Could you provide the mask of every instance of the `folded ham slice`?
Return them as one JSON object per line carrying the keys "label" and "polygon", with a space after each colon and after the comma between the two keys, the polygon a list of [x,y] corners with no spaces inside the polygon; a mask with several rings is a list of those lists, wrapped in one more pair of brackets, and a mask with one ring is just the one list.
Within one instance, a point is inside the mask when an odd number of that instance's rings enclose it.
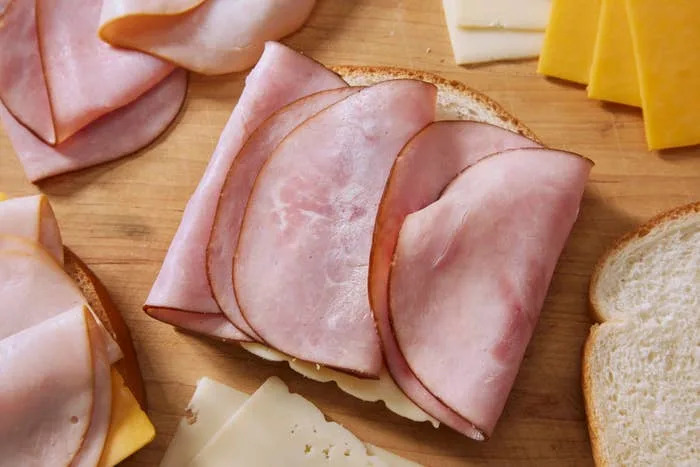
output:
{"label": "folded ham slice", "polygon": [[228,174],[218,202],[215,219],[207,251],[207,270],[214,297],[224,313],[237,328],[256,340],[261,341],[242,316],[237,304],[232,282],[234,253],[236,249],[243,215],[255,180],[261,168],[275,148],[295,127],[325,108],[357,92],[360,88],[345,87],[321,92],[300,99],[280,109],[255,130],[234,160]]}
{"label": "folded ham slice", "polygon": [[[156,318],[191,331],[206,334],[215,329],[219,338],[237,341],[252,341],[250,337],[230,324],[213,298],[206,271],[206,251],[214,220],[217,203],[227,174],[235,157],[251,133],[266,119],[281,107],[302,97],[319,91],[347,86],[342,79],[316,62],[276,42],[268,42],[260,60],[247,78],[244,90],[222,134],[216,149],[198,186],[187,204],[183,217],[156,280],[144,306],[145,311]],[[209,314],[207,318],[196,315]]]}
{"label": "folded ham slice", "polygon": [[490,154],[512,148],[529,147],[539,147],[538,143],[516,133],[488,124],[470,121],[442,121],[431,124],[415,136],[404,148],[394,164],[379,208],[374,232],[370,263],[369,281],[370,301],[382,344],[387,365],[394,379],[407,396],[428,413],[457,431],[477,440],[485,439],[484,433],[444,404],[426,389],[414,375],[400,351],[391,328],[388,297],[390,268],[401,227],[407,215],[424,208],[437,199],[448,183],[464,170]]}
{"label": "folded ham slice", "polygon": [[252,328],[272,347],[294,357],[369,377],[377,377],[382,367],[382,354],[369,305],[367,286],[368,262],[377,207],[392,164],[404,144],[435,117],[436,87],[421,81],[395,79],[366,88],[319,113],[299,126],[282,141],[259,174],[248,202],[234,262],[234,285],[241,311]]}
{"label": "folded ham slice", "polygon": [[406,217],[400,232],[390,276],[390,318],[399,348],[412,371],[428,390],[447,406],[472,423],[487,436],[491,434],[504,406],[541,310],[556,263],[577,216],[591,162],[574,154],[544,149],[514,149],[485,158],[466,170],[453,181],[437,201]]}
{"label": "folded ham slice", "polygon": [[88,313],[84,307],[80,306],[69,311],[62,312],[39,324],[0,340],[0,367],[3,373],[0,382],[0,465],[10,467],[26,465],[70,465],[80,449],[89,426],[93,399],[94,375],[87,323]]}
{"label": "folded ham slice", "polygon": [[[0,118],[28,178],[33,182],[52,176],[81,169],[112,160],[132,153],[146,146],[156,139],[170,124],[175,118],[186,96],[187,76],[185,70],[175,70],[157,85],[129,104],[103,116],[78,132],[66,141],[55,146],[50,146],[46,144],[17,121],[4,106],[0,103]],[[115,137],[115,135],[128,135],[128,137]]]}
{"label": "folded ham slice", "polygon": [[0,234],[16,235],[41,244],[56,260],[59,264],[63,264],[63,246],[59,227],[48,199],[45,195],[36,195],[34,196],[21,197],[0,201]]}
{"label": "folded ham slice", "polygon": [[168,60],[190,70],[206,74],[221,74],[244,70],[254,65],[262,53],[265,41],[279,39],[293,32],[302,26],[314,6],[315,0],[113,0],[102,3],[99,34],[102,39],[114,45],[142,51]]}

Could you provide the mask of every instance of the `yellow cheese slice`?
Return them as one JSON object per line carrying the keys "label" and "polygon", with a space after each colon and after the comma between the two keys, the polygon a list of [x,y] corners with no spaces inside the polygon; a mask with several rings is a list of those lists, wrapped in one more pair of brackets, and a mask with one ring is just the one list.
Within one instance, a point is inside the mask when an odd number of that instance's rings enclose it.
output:
{"label": "yellow cheese slice", "polygon": [[0,192],[0,201],[3,201],[7,199],[7,196],[4,194],[6,193]]}
{"label": "yellow cheese slice", "polygon": [[551,12],[537,71],[541,74],[584,84],[588,83],[596,38],[600,6],[600,0],[553,0]]}
{"label": "yellow cheese slice", "polygon": [[536,57],[540,51],[544,37],[544,33],[540,31],[522,31],[508,30],[476,29],[467,30],[459,27],[457,14],[460,0],[443,0],[443,5],[447,27],[456,63],[461,64],[481,63],[490,61],[519,59]]}
{"label": "yellow cheese slice", "polygon": [[148,417],[140,407],[130,390],[126,387],[123,379],[116,369],[112,368],[111,374],[112,382],[112,412],[110,425],[103,452],[99,463],[99,467],[110,467],[114,466],[153,440],[155,436],[155,430]]}
{"label": "yellow cheese slice", "polygon": [[627,0],[628,13],[640,87],[647,142],[650,149],[659,149],[700,144],[700,0]]}
{"label": "yellow cheese slice", "polygon": [[627,14],[626,0],[602,0],[600,17],[588,89],[588,97],[640,107],[641,103],[641,98],[637,74],[636,64]]}
{"label": "yellow cheese slice", "polygon": [[461,28],[478,28],[544,31],[547,25],[551,4],[551,0],[460,0],[458,4],[457,16],[458,24]]}

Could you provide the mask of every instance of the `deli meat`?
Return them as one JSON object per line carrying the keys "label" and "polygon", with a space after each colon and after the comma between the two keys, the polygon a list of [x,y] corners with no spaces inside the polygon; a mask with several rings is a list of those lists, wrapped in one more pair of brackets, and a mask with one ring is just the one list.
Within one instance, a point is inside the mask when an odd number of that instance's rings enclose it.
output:
{"label": "deli meat", "polygon": [[[302,97],[319,91],[347,86],[338,76],[312,60],[297,53],[278,43],[268,42],[260,60],[248,76],[244,90],[223,132],[216,149],[199,184],[188,203],[177,231],[144,307],[149,314],[168,323],[181,326],[192,331],[205,333],[213,327],[224,331],[225,339],[247,341],[253,340],[229,323],[213,297],[206,270],[206,251],[213,225],[218,200],[232,162],[251,133],[266,119],[281,107]],[[193,314],[208,314],[218,317],[207,320],[204,329]]]}
{"label": "deli meat", "polygon": [[14,235],[34,241],[42,245],[54,258],[59,264],[63,264],[63,245],[59,227],[48,199],[45,195],[36,195],[16,198],[0,201],[0,235]]}
{"label": "deli meat", "polygon": [[262,53],[265,41],[279,39],[295,31],[302,26],[313,8],[315,0],[117,0],[103,1],[99,33],[102,39],[114,45],[142,51],[167,60],[193,71],[206,74],[221,74],[244,70],[254,65]]}
{"label": "deli meat", "polygon": [[503,409],[541,310],[556,263],[577,216],[584,187],[592,164],[586,159],[573,154],[548,149],[514,149],[485,158],[467,169],[450,183],[437,201],[407,216],[401,228],[390,276],[390,318],[399,348],[413,373],[432,394],[487,435],[491,433]]}
{"label": "deli meat", "polygon": [[242,313],[252,328],[270,346],[294,357],[369,377],[377,377],[382,367],[383,357],[369,305],[367,283],[370,246],[378,204],[391,167],[402,146],[417,132],[435,118],[436,87],[427,83],[411,80],[392,80],[364,89],[319,113],[298,127],[282,141],[259,174],[252,191],[244,218],[234,263],[234,286]]}
{"label": "deli meat", "polygon": [[360,88],[345,87],[316,93],[300,99],[284,107],[270,117],[255,130],[234,160],[228,174],[218,202],[215,219],[207,251],[207,269],[214,296],[225,315],[241,330],[256,340],[260,340],[241,314],[234,293],[232,280],[233,270],[233,257],[238,244],[238,238],[245,209],[255,180],[260,170],[279,143],[297,126],[323,109],[357,92]]}
{"label": "deli meat", "polygon": [[485,439],[485,434],[466,419],[444,404],[422,385],[411,370],[399,349],[390,323],[388,290],[390,269],[400,230],[407,215],[426,207],[436,200],[449,182],[464,170],[490,154],[511,148],[538,147],[538,143],[516,133],[488,124],[470,121],[442,121],[431,124],[415,136],[403,149],[395,162],[379,208],[374,233],[370,264],[369,283],[370,301],[381,339],[387,366],[396,382],[406,395],[428,413],[455,430],[475,439]]}

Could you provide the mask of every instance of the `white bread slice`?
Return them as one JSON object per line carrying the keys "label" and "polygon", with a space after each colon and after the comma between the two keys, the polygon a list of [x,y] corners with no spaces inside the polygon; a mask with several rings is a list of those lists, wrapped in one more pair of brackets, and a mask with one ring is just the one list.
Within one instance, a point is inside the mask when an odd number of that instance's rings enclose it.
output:
{"label": "white bread slice", "polygon": [[[359,66],[350,65],[330,67],[349,84],[355,86],[366,86],[393,79],[416,79],[434,84],[438,87],[437,108],[437,120],[471,120],[488,123],[516,132],[536,141],[541,142],[530,129],[505,111],[499,104],[482,94],[457,81],[450,81],[429,72],[382,66]],[[368,402],[382,401],[389,410],[405,418],[419,422],[427,421],[437,427],[439,422],[419,408],[401,391],[384,368],[379,380],[368,380],[293,358],[259,344],[242,343],[241,347],[261,358],[271,361],[286,361],[293,370],[306,377],[319,382],[334,382],[341,390],[355,397]]]}
{"label": "white bread slice", "polygon": [[662,214],[621,239],[600,261],[592,277],[590,288],[591,309],[601,323],[593,326],[584,349],[582,381],[594,458],[597,465],[700,465],[700,201]]}

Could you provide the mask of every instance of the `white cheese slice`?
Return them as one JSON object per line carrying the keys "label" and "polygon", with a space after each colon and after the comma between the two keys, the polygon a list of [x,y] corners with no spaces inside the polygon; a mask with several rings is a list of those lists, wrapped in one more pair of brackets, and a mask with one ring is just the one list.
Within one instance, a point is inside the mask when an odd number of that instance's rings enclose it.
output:
{"label": "white cheese slice", "polygon": [[[249,465],[258,467],[283,465],[364,466],[415,467],[419,465],[375,446],[364,444],[338,424],[327,422],[320,411],[312,404],[301,397],[290,393],[282,381],[277,378],[271,378],[251,397],[246,394],[207,378],[201,378],[177,431],[161,463],[161,467],[237,465]],[[303,457],[294,454],[303,451]]]}
{"label": "white cheese slice", "polygon": [[439,427],[439,422],[427,414],[410,400],[400,389],[389,374],[387,369],[383,368],[378,380],[360,378],[338,371],[293,358],[260,344],[253,344],[245,343],[240,345],[248,351],[261,358],[272,361],[286,361],[293,370],[310,379],[320,382],[327,382],[334,381],[341,390],[355,397],[368,402],[383,401],[387,408],[397,414],[411,420],[420,422],[428,421],[435,427]]}
{"label": "white cheese slice", "polygon": [[544,32],[538,31],[520,31],[493,29],[461,29],[458,24],[459,0],[443,0],[446,22],[455,60],[459,64],[483,63],[491,61],[530,58],[538,56],[544,40]]}
{"label": "white cheese slice", "polygon": [[459,0],[456,14],[458,25],[463,28],[496,28],[521,30],[544,31],[548,22],[551,6],[551,0]]}

